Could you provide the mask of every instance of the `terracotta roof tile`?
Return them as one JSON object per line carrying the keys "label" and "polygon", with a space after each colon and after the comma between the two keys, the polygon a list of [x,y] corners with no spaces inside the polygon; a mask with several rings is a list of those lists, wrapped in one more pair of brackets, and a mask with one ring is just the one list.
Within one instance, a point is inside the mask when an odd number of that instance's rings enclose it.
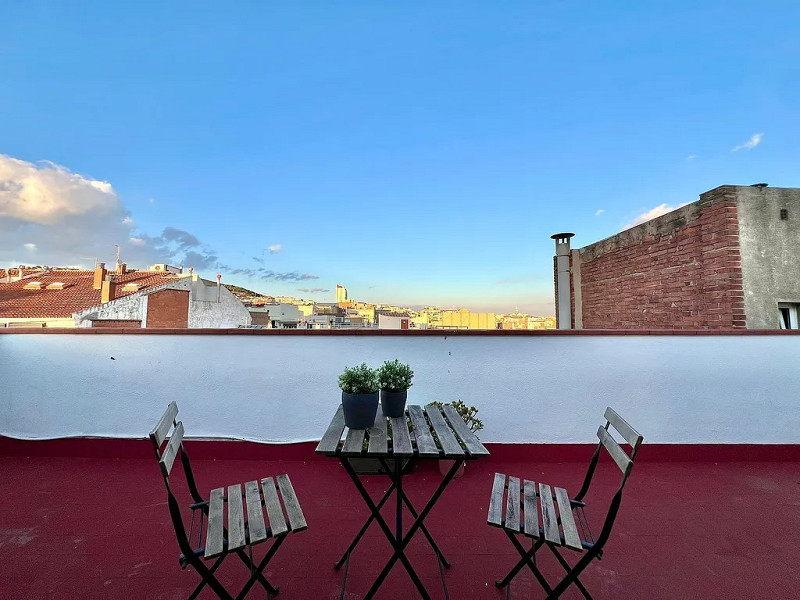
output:
{"label": "terracotta roof tile", "polygon": [[[0,318],[68,318],[78,311],[101,304],[101,291],[93,289],[94,271],[83,270],[53,269],[47,272],[31,271],[31,277],[27,272],[24,280],[7,282],[0,279]],[[179,279],[174,275],[168,272],[132,271],[122,275],[108,274],[114,276],[117,283],[116,297],[120,298],[136,292],[133,290],[123,291],[123,283],[138,283],[140,291],[144,289]],[[63,289],[45,289],[48,284],[59,282],[73,284]],[[35,290],[23,288],[32,281],[39,281],[44,284],[42,289]],[[17,270],[12,269],[12,275]]]}

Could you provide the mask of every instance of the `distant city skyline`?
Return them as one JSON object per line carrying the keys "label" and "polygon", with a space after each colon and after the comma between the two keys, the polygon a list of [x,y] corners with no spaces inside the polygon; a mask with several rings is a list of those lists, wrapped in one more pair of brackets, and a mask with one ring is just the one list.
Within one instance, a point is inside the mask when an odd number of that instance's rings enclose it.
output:
{"label": "distant city skyline", "polygon": [[0,112],[5,116],[0,148],[0,267],[37,264],[91,267],[95,260],[113,263],[119,245],[122,260],[137,269],[161,262],[192,267],[203,276],[275,295],[300,295],[326,302],[343,282],[351,298],[408,306],[470,307],[474,311],[507,312],[512,306],[534,315],[553,315],[552,233],[573,230],[576,249],[675,208],[720,185],[766,182],[773,186],[800,187],[800,79],[798,75],[797,2],[616,4],[445,1],[434,5],[237,3],[204,7],[181,1],[146,6],[90,1],[71,6],[48,0],[4,4]]}
{"label": "distant city skyline", "polygon": [[[469,303],[459,305],[443,306],[428,303],[416,304],[406,304],[391,302],[376,302],[368,298],[350,298],[344,299],[357,303],[365,303],[377,306],[393,306],[405,308],[417,311],[432,307],[438,308],[442,310],[457,310],[465,308],[473,312],[492,312],[498,314],[528,314],[531,316],[555,316],[552,314],[542,314],[530,313],[520,310],[520,307],[515,305],[512,310],[477,310],[476,307]],[[244,287],[244,288],[263,297],[276,298],[292,298],[296,300],[300,300],[311,301],[319,303],[339,303],[338,298],[324,298],[318,299],[299,294],[293,295],[289,294],[285,295],[278,295],[260,292],[257,290]],[[337,288],[341,287],[346,289],[346,286],[337,283]]]}

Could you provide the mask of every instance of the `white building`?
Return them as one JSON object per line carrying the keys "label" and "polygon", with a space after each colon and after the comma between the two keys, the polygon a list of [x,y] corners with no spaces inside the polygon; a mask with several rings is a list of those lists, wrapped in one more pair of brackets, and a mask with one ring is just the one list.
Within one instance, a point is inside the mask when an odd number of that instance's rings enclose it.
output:
{"label": "white building", "polygon": [[297,328],[299,323],[303,320],[304,316],[300,309],[296,306],[292,304],[274,304],[272,305],[264,305],[263,309],[266,309],[269,315],[269,320],[271,328],[284,329]]}
{"label": "white building", "polygon": [[342,303],[348,301],[348,294],[347,290],[344,286],[337,284],[336,289],[336,303]]}
{"label": "white building", "polygon": [[410,318],[407,316],[399,316],[386,315],[378,313],[378,329],[394,329],[405,330],[409,329]]}
{"label": "white building", "polygon": [[116,284],[110,282],[109,301],[77,312],[73,316],[76,327],[122,326],[148,328],[233,328],[250,325],[252,321],[250,314],[241,301],[222,285],[202,279],[197,274],[191,273],[164,284],[152,287],[118,298],[114,297]]}

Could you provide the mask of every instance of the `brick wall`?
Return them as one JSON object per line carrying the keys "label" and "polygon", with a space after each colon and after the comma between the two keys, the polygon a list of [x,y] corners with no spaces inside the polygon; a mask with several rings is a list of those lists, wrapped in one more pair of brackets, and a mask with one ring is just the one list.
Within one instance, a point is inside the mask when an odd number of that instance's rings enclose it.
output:
{"label": "brick wall", "polygon": [[188,328],[189,291],[166,289],[149,295],[147,302],[147,328]]}
{"label": "brick wall", "polygon": [[735,190],[727,185],[701,195],[699,201],[581,250],[581,283],[584,329],[618,328],[631,329],[732,329],[745,328],[744,303],[739,246],[739,231]]}
{"label": "brick wall", "polygon": [[96,320],[92,321],[92,328],[107,328],[122,327],[129,328],[133,327],[136,328],[141,327],[141,320]]}

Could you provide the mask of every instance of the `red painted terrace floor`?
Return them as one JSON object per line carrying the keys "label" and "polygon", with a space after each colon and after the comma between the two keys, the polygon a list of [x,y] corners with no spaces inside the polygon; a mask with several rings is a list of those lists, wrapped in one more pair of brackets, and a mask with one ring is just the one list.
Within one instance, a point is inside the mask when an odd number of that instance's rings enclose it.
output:
{"label": "red painted terrace floor", "polygon": [[[729,463],[675,462],[640,462],[633,471],[616,525],[602,561],[594,561],[581,578],[595,598],[635,599],[684,598],[800,598],[800,564],[796,550],[800,535],[800,471],[796,462]],[[163,485],[155,460],[134,459],[0,456],[0,598],[187,598],[200,579],[195,572],[181,570]],[[267,577],[281,587],[281,599],[339,599],[342,573],[331,567],[368,514],[366,507],[341,466],[333,460],[310,458],[306,461],[194,460],[200,490],[285,472],[289,473],[308,520],[308,530],[289,537],[267,570]],[[453,567],[446,574],[451,599],[503,599],[506,595],[492,584],[516,562],[517,554],[502,532],[486,525],[488,499],[495,470],[563,486],[574,493],[582,480],[585,463],[504,462],[489,459],[469,464],[465,476],[450,485],[426,522]],[[392,550],[374,524],[352,558],[345,596],[349,600],[362,599]],[[444,598],[433,553],[420,534],[408,550],[415,567],[434,598]],[[601,463],[588,514],[596,535],[605,515],[606,502],[618,481],[615,466]],[[441,479],[437,469],[418,465],[404,483],[413,501],[424,501]],[[396,566],[377,595],[378,600],[415,598],[419,595],[402,567]],[[511,599],[545,597],[532,575],[527,569],[512,583]],[[217,573],[225,584],[237,590],[248,576],[244,566],[231,556]],[[561,575],[560,568],[548,552],[539,563],[549,577]],[[367,485],[375,495],[387,488],[386,477],[370,476]],[[256,587],[248,598],[264,598],[264,590]],[[574,587],[563,597],[582,598]],[[215,597],[208,589],[200,597]]]}

